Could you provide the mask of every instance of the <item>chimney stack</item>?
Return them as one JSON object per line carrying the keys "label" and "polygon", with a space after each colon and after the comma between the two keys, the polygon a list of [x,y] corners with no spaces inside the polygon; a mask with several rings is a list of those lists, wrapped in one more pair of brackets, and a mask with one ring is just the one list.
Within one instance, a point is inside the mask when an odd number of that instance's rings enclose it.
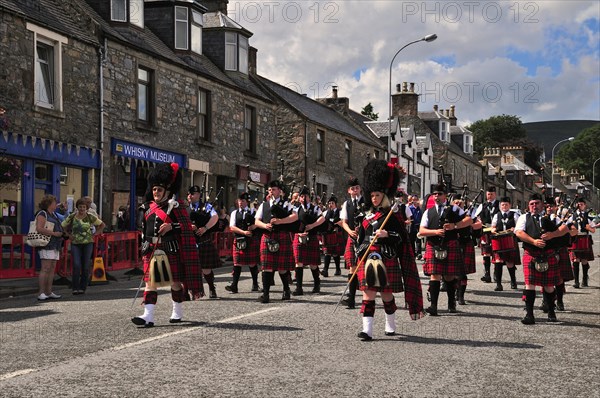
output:
{"label": "chimney stack", "polygon": [[436,104],[433,106],[433,110],[436,112],[438,112],[438,105]]}
{"label": "chimney stack", "polygon": [[418,116],[418,99],[419,95],[414,92],[414,83],[410,83],[410,90],[407,88],[409,87],[407,82],[402,82],[402,92],[399,92],[392,95],[392,117],[403,116]]}
{"label": "chimney stack", "polygon": [[336,85],[332,86],[332,97],[333,99],[337,99],[338,97],[338,86],[334,86]]}
{"label": "chimney stack", "polygon": [[250,46],[249,48],[248,57],[248,70],[249,74],[256,75],[257,73],[257,49],[254,47]]}
{"label": "chimney stack", "polygon": [[450,110],[450,125],[452,126],[456,126],[457,124],[457,119],[455,115],[455,106],[453,105],[451,105]]}
{"label": "chimney stack", "polygon": [[332,94],[331,98],[317,98],[316,101],[329,107],[333,109],[342,114],[347,115],[349,112],[349,98],[345,97],[338,97],[338,86],[333,84],[332,89]]}

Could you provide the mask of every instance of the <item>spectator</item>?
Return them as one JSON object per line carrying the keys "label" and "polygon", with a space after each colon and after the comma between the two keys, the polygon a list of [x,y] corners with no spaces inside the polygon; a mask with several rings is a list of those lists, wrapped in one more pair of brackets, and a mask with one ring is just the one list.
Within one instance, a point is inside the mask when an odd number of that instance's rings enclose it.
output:
{"label": "spectator", "polygon": [[[91,267],[91,262],[94,239],[93,235],[100,235],[105,227],[105,223],[97,217],[93,215],[89,212],[88,202],[83,197],[76,202],[77,211],[68,216],[62,224],[63,228],[70,233],[72,240],[71,246],[72,264],[72,287],[74,295],[84,294],[88,284],[89,271]],[[92,232],[92,227],[95,227],[95,232]]]}
{"label": "spectator", "polygon": [[218,225],[218,230],[219,232],[223,232],[229,229],[230,219],[229,213],[228,215],[225,208],[224,209],[224,204],[220,204],[222,205],[217,209],[218,211],[219,216]]}
{"label": "spectator", "polygon": [[[51,236],[50,242],[45,246],[40,248],[38,251],[41,262],[41,268],[39,274],[39,290],[38,301],[44,301],[51,299],[58,299],[62,296],[52,292],[52,286],[54,278],[54,273],[57,261],[60,257],[60,251],[63,241],[64,232],[59,219],[56,214],[57,200],[55,196],[51,195],[45,195],[42,199],[39,205],[40,210],[36,215],[36,231],[41,234]],[[53,229],[46,229],[46,221],[54,224]]]}
{"label": "spectator", "polygon": [[422,216],[422,212],[419,199],[417,195],[412,195],[409,199],[409,209],[412,215],[412,222],[410,228],[409,235],[411,242],[416,258],[420,260],[422,257],[422,252],[421,239],[417,238],[417,236]]}

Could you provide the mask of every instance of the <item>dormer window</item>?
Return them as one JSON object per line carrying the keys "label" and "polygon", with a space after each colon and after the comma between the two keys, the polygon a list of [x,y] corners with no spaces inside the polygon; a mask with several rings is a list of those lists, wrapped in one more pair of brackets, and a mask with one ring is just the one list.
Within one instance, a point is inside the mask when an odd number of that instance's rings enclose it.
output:
{"label": "dormer window", "polygon": [[464,144],[464,152],[467,154],[472,154],[473,152],[473,139],[471,135],[469,134],[465,134],[464,137],[463,146]]}
{"label": "dormer window", "polygon": [[238,71],[247,74],[248,72],[248,38],[233,32],[225,32],[225,70],[232,71]]}
{"label": "dormer window", "polygon": [[443,122],[440,122],[441,127],[440,130],[440,137],[441,141],[445,142],[449,142],[449,139],[447,130],[447,126],[446,122],[442,121]]}
{"label": "dormer window", "polygon": [[128,22],[140,28],[144,29],[144,0],[111,0],[111,20],[115,22]]}
{"label": "dormer window", "polygon": [[[175,26],[174,30],[175,34],[175,50],[190,50],[198,54],[202,54],[202,34],[203,18],[201,13],[191,10],[186,7],[175,6]],[[191,12],[191,19],[190,16],[190,10]]]}

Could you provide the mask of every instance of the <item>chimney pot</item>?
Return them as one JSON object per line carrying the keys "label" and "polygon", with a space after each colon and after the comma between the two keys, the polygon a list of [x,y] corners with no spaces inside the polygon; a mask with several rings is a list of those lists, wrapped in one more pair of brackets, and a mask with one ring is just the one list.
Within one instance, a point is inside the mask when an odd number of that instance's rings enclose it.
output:
{"label": "chimney pot", "polygon": [[397,84],[396,87],[397,92],[400,93],[401,91],[401,84]]}
{"label": "chimney pot", "polygon": [[433,108],[436,113],[438,110],[438,105],[436,104],[432,106],[434,107]]}
{"label": "chimney pot", "polygon": [[332,94],[333,98],[338,98],[338,87],[334,85],[333,87],[332,85]]}
{"label": "chimney pot", "polygon": [[450,115],[453,119],[455,116],[455,105],[451,105],[450,110]]}
{"label": "chimney pot", "polygon": [[449,118],[450,116],[450,111],[451,110],[447,109],[445,111],[445,116]]}
{"label": "chimney pot", "polygon": [[414,93],[414,91],[415,83],[413,82],[410,83],[410,87],[409,91],[412,93]]}
{"label": "chimney pot", "polygon": [[407,82],[403,82],[402,85],[403,89],[402,90],[403,92],[407,92],[408,91],[407,86]]}

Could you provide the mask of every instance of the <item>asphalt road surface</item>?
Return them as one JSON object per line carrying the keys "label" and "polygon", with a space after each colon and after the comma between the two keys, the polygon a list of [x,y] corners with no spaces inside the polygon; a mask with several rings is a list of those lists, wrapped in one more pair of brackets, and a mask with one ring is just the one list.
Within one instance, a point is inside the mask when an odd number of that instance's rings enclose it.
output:
{"label": "asphalt road surface", "polygon": [[[271,294],[272,302],[266,305],[256,302],[258,294],[250,292],[250,277],[245,267],[239,294],[230,294],[223,289],[231,279],[225,267],[217,277],[218,299],[184,303],[184,323],[168,324],[172,304],[168,290],[161,290],[158,300],[155,328],[140,329],[131,323],[130,317],[143,313],[139,298],[132,309],[132,300],[139,281],[118,274],[118,282],[90,288],[85,296],[73,296],[63,287],[63,299],[40,303],[31,295],[0,300],[0,397],[143,397],[147,396],[240,397],[323,397],[368,396],[410,397],[600,397],[599,257],[592,265],[590,287],[575,290],[570,282],[564,299],[566,311],[557,313],[559,323],[547,323],[545,314],[536,309],[537,325],[525,326],[520,321],[524,314],[520,290],[510,290],[506,270],[503,292],[494,292],[494,285],[481,282],[479,273],[470,276],[466,306],[459,306],[459,313],[447,314],[445,293],[440,294],[440,316],[411,321],[405,309],[397,312],[397,336],[384,336],[384,312],[379,298],[375,315],[374,342],[361,342],[355,335],[362,329],[359,310],[333,309],[345,287],[345,276],[323,278],[321,295],[310,294],[284,302],[280,301],[281,283],[278,278]],[[305,291],[310,291],[312,284],[310,272],[305,272]],[[520,269],[516,274],[521,290],[523,277]],[[404,297],[397,297],[398,306],[403,307]],[[427,290],[427,281],[422,277],[423,291]]]}

